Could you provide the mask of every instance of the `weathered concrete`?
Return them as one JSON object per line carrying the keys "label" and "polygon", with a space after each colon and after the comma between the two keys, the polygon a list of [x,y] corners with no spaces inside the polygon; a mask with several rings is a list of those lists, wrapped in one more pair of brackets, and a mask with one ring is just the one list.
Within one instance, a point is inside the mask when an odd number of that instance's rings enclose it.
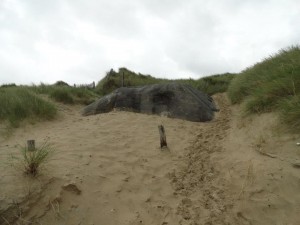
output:
{"label": "weathered concrete", "polygon": [[202,122],[212,120],[214,115],[214,111],[217,111],[216,107],[211,97],[199,91],[188,85],[173,83],[169,83],[167,84],[157,84],[139,87],[122,87],[92,103],[83,109],[82,115],[86,116],[96,114],[109,112],[115,108],[121,110],[150,114],[165,115],[172,118],[178,118],[198,122]]}

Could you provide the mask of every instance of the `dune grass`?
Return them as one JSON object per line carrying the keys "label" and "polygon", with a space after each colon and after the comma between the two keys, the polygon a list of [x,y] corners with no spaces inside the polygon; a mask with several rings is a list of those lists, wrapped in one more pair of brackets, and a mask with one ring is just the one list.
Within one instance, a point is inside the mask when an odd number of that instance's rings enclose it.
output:
{"label": "dune grass", "polygon": [[22,147],[21,150],[22,157],[24,168],[24,172],[29,175],[32,176],[36,176],[39,172],[41,165],[43,165],[48,160],[50,155],[53,153],[54,149],[49,143],[45,142],[40,146],[35,149],[36,150],[31,151],[26,147]]}
{"label": "dune grass", "polygon": [[24,146],[20,147],[20,153],[18,154],[11,155],[11,157],[10,161],[11,165],[17,169],[21,170],[27,175],[34,177],[38,175],[40,171],[41,166],[43,166],[49,159],[54,152],[54,148],[52,144],[51,145],[48,141],[44,141],[40,146],[38,146],[34,149],[30,149],[29,150],[27,146]]}
{"label": "dune grass", "polygon": [[97,94],[93,91],[82,87],[78,88],[63,86],[57,86],[52,88],[49,94],[50,97],[56,101],[61,102],[67,104],[78,104],[87,105],[91,103],[96,100],[99,96],[98,94]]}
{"label": "dune grass", "polygon": [[120,68],[118,72],[113,71],[115,70],[110,70],[103,79],[99,81],[96,87],[96,92],[101,95],[107,94],[122,86],[122,77],[124,73],[124,87],[139,86],[161,83],[175,82],[188,84],[201,91],[207,94],[212,95],[218,93],[226,92],[227,89],[230,82],[235,76],[235,74],[226,73],[224,74],[214,75],[198,79],[197,80],[193,79],[185,79],[173,80],[156,78],[149,75],[145,75],[140,73],[136,73],[125,68]]}
{"label": "dune grass", "polygon": [[185,83],[190,85],[199,90],[209,95],[213,95],[217,93],[221,93],[226,92],[229,85],[232,80],[236,75],[237,74],[227,73],[223,73],[225,74],[221,74],[213,75],[201,78],[196,80],[192,79],[188,79],[179,80],[179,82]]}
{"label": "dune grass", "polygon": [[80,87],[74,88],[76,87],[68,86],[65,82],[61,81],[57,81],[55,85],[47,85],[42,83],[38,85],[27,86],[27,88],[38,94],[43,94],[47,95],[54,100],[58,102],[61,102],[65,104],[80,104],[87,105],[91,103],[99,97],[99,95],[95,93],[95,91],[91,89]]}
{"label": "dune grass", "polygon": [[61,80],[54,85],[45,85],[45,84],[26,86],[18,86],[14,84],[5,84],[0,87],[0,121],[8,121],[8,128],[18,127],[21,121],[28,119],[32,121],[41,120],[49,120],[54,118],[57,114],[57,110],[55,105],[41,96],[42,95],[48,96],[55,101],[64,103],[65,104],[80,104],[87,105],[91,103],[100,96],[93,91],[87,88],[81,87],[77,88],[69,86]]}
{"label": "dune grass", "polygon": [[61,102],[65,104],[74,104],[75,101],[74,100],[73,96],[67,88],[56,88],[52,90],[51,91],[49,96],[56,101]]}
{"label": "dune grass", "polygon": [[249,68],[243,71],[233,79],[228,89],[228,95],[232,103],[243,103],[243,107],[246,114],[276,111],[280,112],[282,120],[290,127],[294,130],[300,131],[300,113],[299,109],[300,89],[300,46],[293,46],[280,51],[276,54],[269,57]]}
{"label": "dune grass", "polygon": [[299,95],[288,98],[286,98],[280,101],[279,104],[280,112],[280,116],[281,120],[289,126],[290,130],[300,132],[300,97]]}
{"label": "dune grass", "polygon": [[18,127],[21,121],[27,118],[46,120],[53,119],[56,115],[57,111],[55,106],[49,102],[46,101],[34,93],[29,90],[25,89],[21,87],[12,87],[8,88],[0,88],[0,121],[8,121],[10,126],[14,127]]}
{"label": "dune grass", "polygon": [[105,95],[110,93],[116,89],[122,87],[122,76],[124,76],[124,82],[123,86],[127,87],[134,86],[140,86],[159,83],[168,82],[170,81],[166,79],[163,79],[155,78],[149,75],[145,75],[140,73],[136,73],[127,69],[128,68],[119,68],[119,72],[115,72],[112,68],[109,72],[107,72],[105,77],[99,81],[97,85],[96,86],[96,92],[101,95]]}

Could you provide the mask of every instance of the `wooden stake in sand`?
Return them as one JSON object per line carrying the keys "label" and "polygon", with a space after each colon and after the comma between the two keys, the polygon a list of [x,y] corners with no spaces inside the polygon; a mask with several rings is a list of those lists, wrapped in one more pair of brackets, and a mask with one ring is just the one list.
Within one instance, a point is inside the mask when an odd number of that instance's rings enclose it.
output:
{"label": "wooden stake in sand", "polygon": [[166,147],[167,147],[167,143],[166,138],[165,130],[163,126],[164,125],[160,125],[158,126],[160,137],[160,144],[161,148]]}
{"label": "wooden stake in sand", "polygon": [[27,140],[27,147],[28,151],[34,151],[35,149],[35,140]]}

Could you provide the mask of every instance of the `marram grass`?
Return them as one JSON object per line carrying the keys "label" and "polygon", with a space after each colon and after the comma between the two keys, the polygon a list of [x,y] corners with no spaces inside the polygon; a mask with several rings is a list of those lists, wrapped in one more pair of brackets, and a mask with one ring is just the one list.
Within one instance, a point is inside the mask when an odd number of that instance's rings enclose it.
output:
{"label": "marram grass", "polygon": [[27,88],[38,94],[45,94],[47,95],[54,100],[65,104],[80,104],[87,105],[91,103],[96,100],[99,96],[100,95],[96,94],[94,90],[82,87],[73,87],[65,85],[61,85],[62,81],[58,81],[59,85],[47,85],[42,83],[39,85],[34,85],[25,87]]}
{"label": "marram grass", "polygon": [[[21,147],[20,150],[20,155],[12,155],[11,158],[12,159],[11,164],[17,168],[21,168],[23,172],[27,175],[35,177],[36,176],[40,173],[40,168],[48,161],[52,154],[53,154],[54,150],[53,146],[46,141],[44,143],[39,146],[34,149],[36,150],[30,150],[25,146]],[[18,166],[21,165],[21,167]]]}
{"label": "marram grass", "polygon": [[279,102],[280,116],[281,120],[287,124],[290,129],[295,131],[300,132],[300,97],[299,95],[284,99]]}
{"label": "marram grass", "polygon": [[10,88],[0,88],[0,121],[8,121],[12,127],[18,127],[21,121],[25,119],[30,118],[36,120],[36,119],[45,120],[49,120],[55,118],[57,111],[56,107],[51,103],[43,99],[34,93],[27,89],[22,87],[12,87]]}
{"label": "marram grass", "polygon": [[228,88],[228,95],[232,103],[243,103],[243,109],[246,114],[257,113],[261,113],[275,111],[280,112],[280,118],[292,131],[300,131],[300,59],[300,46],[292,46],[292,47],[279,51],[278,53],[243,71],[234,78]]}

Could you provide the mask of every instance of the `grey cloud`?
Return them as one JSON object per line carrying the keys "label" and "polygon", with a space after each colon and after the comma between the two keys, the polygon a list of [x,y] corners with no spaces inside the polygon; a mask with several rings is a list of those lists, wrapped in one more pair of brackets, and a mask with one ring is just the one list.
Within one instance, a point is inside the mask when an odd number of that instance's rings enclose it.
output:
{"label": "grey cloud", "polygon": [[103,1],[92,0],[88,1],[80,0],[76,0],[74,1],[68,1],[67,5],[70,11],[77,17],[84,21],[94,24],[98,31],[105,34],[117,35],[119,37],[130,38],[136,36],[139,32],[142,25],[137,17],[137,5],[135,1],[123,1],[119,0],[113,1]]}
{"label": "grey cloud", "polygon": [[69,83],[98,81],[111,68],[117,69],[124,66],[135,71],[162,77],[176,78],[191,77],[198,78],[204,75],[227,72],[237,72],[282,48],[300,43],[300,30],[298,23],[300,16],[300,6],[297,0],[272,1],[248,0],[243,1],[237,0],[220,1],[214,0],[207,1],[199,0],[182,1],[176,0],[111,0],[67,0],[63,1],[55,0],[51,1],[41,0],[1,0],[0,8],[0,82],[53,82],[58,79],[65,80]]}

